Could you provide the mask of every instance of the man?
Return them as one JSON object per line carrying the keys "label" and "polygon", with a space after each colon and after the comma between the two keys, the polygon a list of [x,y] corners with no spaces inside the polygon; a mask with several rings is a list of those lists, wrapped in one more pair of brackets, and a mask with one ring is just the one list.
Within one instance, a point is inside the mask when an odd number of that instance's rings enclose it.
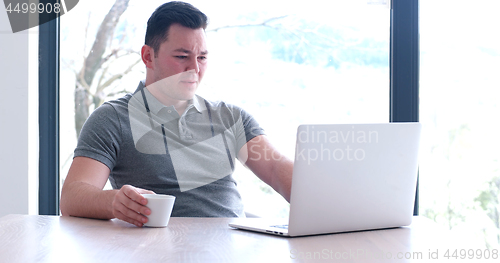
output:
{"label": "man", "polygon": [[[157,8],[148,21],[145,43],[141,51],[142,59],[146,67],[146,78],[134,93],[104,104],[91,115],[83,127],[73,161],[64,184],[61,197],[61,211],[63,215],[108,219],[117,218],[141,227],[151,212],[146,206],[147,200],[140,194],[149,193],[175,194],[176,200],[172,216],[230,217],[243,216],[243,206],[232,175],[235,156],[259,177],[289,201],[293,163],[275,150],[253,118],[240,108],[220,102],[210,102],[194,94],[206,70],[208,52],[205,39],[207,17],[192,5],[181,2],[169,2]],[[102,190],[108,177],[115,190]]]}

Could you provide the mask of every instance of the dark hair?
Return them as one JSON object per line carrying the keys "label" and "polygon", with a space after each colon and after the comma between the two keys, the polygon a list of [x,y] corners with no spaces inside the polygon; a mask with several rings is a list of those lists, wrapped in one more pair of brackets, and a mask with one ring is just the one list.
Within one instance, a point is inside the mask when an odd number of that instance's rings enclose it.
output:
{"label": "dark hair", "polygon": [[171,25],[176,23],[188,28],[195,29],[201,28],[206,29],[208,21],[207,16],[194,6],[188,3],[177,1],[172,1],[159,6],[152,14],[147,23],[147,27],[145,39],[145,44],[153,48],[156,57],[157,56],[161,43],[167,40],[169,30]]}

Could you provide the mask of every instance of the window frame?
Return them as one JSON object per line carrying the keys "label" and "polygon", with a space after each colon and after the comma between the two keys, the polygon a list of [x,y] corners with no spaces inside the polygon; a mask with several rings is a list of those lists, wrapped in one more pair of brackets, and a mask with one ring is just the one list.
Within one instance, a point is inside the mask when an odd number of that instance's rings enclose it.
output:
{"label": "window frame", "polygon": [[[391,3],[391,12],[390,53],[390,122],[419,122],[419,35],[419,0],[398,0]],[[414,208],[414,215],[419,215],[419,187],[417,178],[417,184]]]}
{"label": "window frame", "polygon": [[[57,14],[55,19],[39,25],[39,202],[38,206],[40,215],[59,215],[59,193],[60,189],[59,178],[60,178],[59,171],[59,67],[60,33],[60,24],[59,15]],[[56,13],[46,14],[44,13],[39,15],[39,21],[46,21],[50,15],[54,16]],[[40,2],[46,5],[50,3],[54,6],[59,0],[40,0]]]}

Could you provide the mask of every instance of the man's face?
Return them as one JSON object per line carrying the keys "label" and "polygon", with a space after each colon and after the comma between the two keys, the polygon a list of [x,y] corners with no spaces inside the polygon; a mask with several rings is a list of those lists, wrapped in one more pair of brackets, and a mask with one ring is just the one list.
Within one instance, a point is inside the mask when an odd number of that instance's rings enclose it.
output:
{"label": "man's face", "polygon": [[169,30],[167,40],[161,44],[157,53],[151,56],[152,63],[150,68],[152,72],[153,81],[163,95],[175,100],[187,100],[192,99],[202,79],[207,66],[207,50],[205,38],[205,33],[202,28],[196,29],[192,29],[176,24],[172,24]]}

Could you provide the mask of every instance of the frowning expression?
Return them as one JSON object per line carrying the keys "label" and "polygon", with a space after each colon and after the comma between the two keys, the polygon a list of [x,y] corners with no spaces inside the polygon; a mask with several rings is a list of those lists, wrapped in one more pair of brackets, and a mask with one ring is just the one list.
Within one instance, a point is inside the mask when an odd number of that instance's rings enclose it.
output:
{"label": "frowning expression", "polygon": [[[167,40],[160,45],[158,52],[154,52],[151,47],[147,47],[151,53],[149,62],[145,62],[148,70],[152,73],[150,83],[146,83],[146,86],[152,84],[159,87],[159,90],[163,95],[175,100],[187,100],[193,97],[204,75],[207,65],[207,56],[208,54],[205,37],[205,33],[202,28],[196,29],[192,29],[176,24],[172,24],[169,30]],[[143,46],[143,57],[145,52]]]}

